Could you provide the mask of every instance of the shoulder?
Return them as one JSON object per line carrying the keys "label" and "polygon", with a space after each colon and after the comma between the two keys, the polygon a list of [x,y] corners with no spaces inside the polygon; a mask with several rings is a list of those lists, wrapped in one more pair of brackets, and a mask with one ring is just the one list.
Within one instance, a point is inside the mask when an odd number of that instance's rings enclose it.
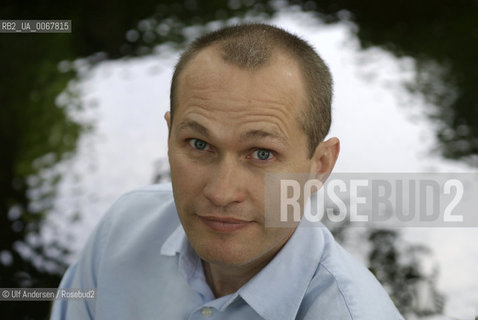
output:
{"label": "shoulder", "polygon": [[313,314],[325,308],[337,308],[343,310],[343,318],[358,320],[380,319],[393,320],[399,320],[403,319],[391,300],[388,294],[372,273],[360,262],[339,245],[327,229],[321,228],[324,235],[324,248],[319,266],[309,288],[309,292],[313,295],[308,314]]}
{"label": "shoulder", "polygon": [[157,205],[164,201],[172,200],[173,196],[172,191],[172,187],[170,183],[163,184],[157,184],[141,187],[128,192],[124,194],[113,204],[112,209],[117,208],[123,206],[135,206],[140,205],[147,206],[153,204]]}
{"label": "shoulder", "polygon": [[119,218],[130,218],[130,216],[137,217],[142,214],[160,214],[165,211],[175,211],[175,208],[171,208],[174,203],[171,184],[167,183],[168,184],[158,184],[146,186],[133,190],[122,195],[110,208],[105,215],[105,217],[112,216]]}
{"label": "shoulder", "polygon": [[179,224],[175,207],[171,184],[157,184],[135,189],[123,195],[112,205],[103,218],[101,222],[107,230],[108,238],[113,238],[115,241],[117,237],[126,238],[130,241],[137,239],[144,239],[148,234],[153,233],[163,240],[172,233]]}
{"label": "shoulder", "polygon": [[79,262],[90,265],[96,276],[117,273],[120,268],[134,268],[133,264],[140,260],[146,263],[155,257],[159,249],[180,224],[173,198],[171,185],[153,185],[136,189],[121,196],[110,208],[105,214],[89,238],[80,255]]}
{"label": "shoulder", "polygon": [[[153,274],[161,274],[159,249],[166,240],[178,226],[179,222],[170,185],[154,185],[134,190],[125,194],[118,199],[106,213],[90,235],[78,258],[68,269],[63,277],[60,287],[65,288],[98,288],[98,298],[92,301],[88,299],[75,304],[65,300],[55,302],[52,315],[52,319],[68,318],[81,319],[89,318],[103,311],[111,314],[111,306],[117,304],[112,300],[120,299],[126,288],[130,290],[139,282],[152,283],[147,276]],[[141,272],[138,272],[138,261],[141,262]]]}
{"label": "shoulder", "polygon": [[91,234],[80,255],[81,261],[92,260],[94,269],[98,270],[102,266],[108,265],[108,261],[114,261],[130,255],[131,252],[144,252],[146,248],[152,250],[153,246],[160,247],[179,225],[177,214],[170,184],[161,184],[139,188],[124,194],[114,203],[104,215]]}

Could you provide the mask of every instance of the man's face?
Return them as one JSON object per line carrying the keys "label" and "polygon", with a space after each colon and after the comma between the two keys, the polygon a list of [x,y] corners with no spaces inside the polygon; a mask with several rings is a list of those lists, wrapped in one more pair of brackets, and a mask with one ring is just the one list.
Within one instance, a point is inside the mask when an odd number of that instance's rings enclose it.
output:
{"label": "man's face", "polygon": [[202,50],[183,70],[177,86],[177,102],[172,125],[169,141],[169,157],[175,202],[180,220],[192,245],[201,258],[207,262],[232,267],[249,266],[259,266],[267,263],[289,238],[295,228],[269,228],[265,226],[264,205],[264,177],[266,173],[278,173],[311,172],[312,160],[308,159],[307,138],[297,120],[299,112],[305,105],[304,87],[299,69],[295,62],[287,56],[276,52],[268,64],[254,71],[244,70],[223,61],[216,48],[211,47]]}

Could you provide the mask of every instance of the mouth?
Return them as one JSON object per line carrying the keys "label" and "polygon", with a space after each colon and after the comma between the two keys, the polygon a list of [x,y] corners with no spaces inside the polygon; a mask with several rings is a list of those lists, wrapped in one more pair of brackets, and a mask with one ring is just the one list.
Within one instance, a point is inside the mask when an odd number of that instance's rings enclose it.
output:
{"label": "mouth", "polygon": [[216,232],[223,233],[232,233],[250,226],[255,222],[250,221],[232,218],[228,217],[208,216],[198,216],[201,221],[209,228]]}

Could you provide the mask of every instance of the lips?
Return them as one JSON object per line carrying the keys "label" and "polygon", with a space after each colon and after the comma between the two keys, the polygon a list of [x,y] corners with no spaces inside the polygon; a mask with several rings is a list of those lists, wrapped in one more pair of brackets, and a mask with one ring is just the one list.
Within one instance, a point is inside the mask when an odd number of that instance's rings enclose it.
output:
{"label": "lips", "polygon": [[214,231],[222,233],[231,233],[246,228],[250,226],[255,222],[251,221],[243,220],[227,217],[206,216],[198,216],[201,221],[208,227]]}

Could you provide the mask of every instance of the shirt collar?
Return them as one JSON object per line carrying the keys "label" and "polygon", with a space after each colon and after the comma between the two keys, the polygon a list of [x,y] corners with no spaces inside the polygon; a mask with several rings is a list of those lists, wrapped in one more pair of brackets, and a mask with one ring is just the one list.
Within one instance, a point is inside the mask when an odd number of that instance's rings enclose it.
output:
{"label": "shirt collar", "polygon": [[260,315],[266,319],[295,319],[296,315],[310,283],[318,267],[322,254],[324,246],[324,239],[320,227],[305,226],[301,222],[289,240],[269,264],[239,290],[239,295]]}
{"label": "shirt collar", "polygon": [[179,255],[178,260],[178,268],[192,289],[199,293],[203,302],[214,300],[214,295],[207,283],[205,277],[200,258],[189,243],[182,225],[179,225],[178,227],[165,242],[161,248],[160,255],[173,256]]}
{"label": "shirt collar", "polygon": [[[239,296],[264,319],[294,319],[311,281],[318,267],[324,247],[324,239],[320,227],[306,226],[301,222],[291,237],[270,263],[234,294],[228,298],[223,306],[226,307]],[[174,256],[179,253],[179,268],[191,284],[191,277],[197,277],[199,258],[188,242],[183,228],[181,224],[171,235],[162,246],[160,251],[160,255]],[[205,282],[204,275],[201,274],[201,281]]]}
{"label": "shirt collar", "polygon": [[176,228],[176,229],[167,239],[162,246],[160,250],[160,254],[163,255],[170,256],[174,256],[178,253],[185,252],[185,245],[186,245],[185,241],[186,239],[184,230],[181,224]]}

